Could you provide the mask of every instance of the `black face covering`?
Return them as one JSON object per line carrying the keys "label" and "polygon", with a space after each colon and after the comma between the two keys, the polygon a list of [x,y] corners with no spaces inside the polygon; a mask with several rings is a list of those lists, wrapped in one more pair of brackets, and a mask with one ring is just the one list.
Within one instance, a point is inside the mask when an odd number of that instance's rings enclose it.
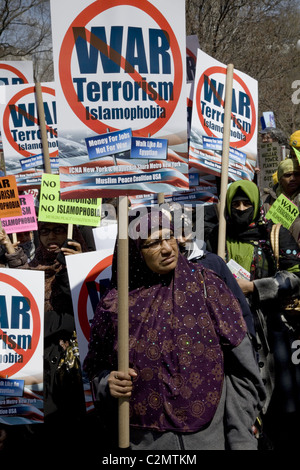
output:
{"label": "black face covering", "polygon": [[245,210],[239,210],[235,208],[232,207],[231,212],[231,223],[237,231],[238,232],[242,232],[246,230],[252,222],[253,221],[254,207],[252,206]]}

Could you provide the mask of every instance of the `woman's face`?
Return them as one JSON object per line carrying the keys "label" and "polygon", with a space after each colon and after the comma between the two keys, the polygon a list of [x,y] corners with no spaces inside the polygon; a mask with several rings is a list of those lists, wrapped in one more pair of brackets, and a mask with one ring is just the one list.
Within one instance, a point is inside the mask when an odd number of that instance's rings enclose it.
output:
{"label": "woman's face", "polygon": [[30,230],[29,232],[21,232],[17,233],[17,239],[20,244],[24,244],[33,240],[33,234]]}
{"label": "woman's face", "polygon": [[284,193],[289,196],[291,196],[297,191],[299,191],[300,185],[300,172],[298,171],[290,171],[292,172],[285,173],[280,179],[280,183]]}
{"label": "woman's face", "polygon": [[144,241],[141,248],[144,259],[149,269],[158,274],[166,274],[175,269],[178,259],[178,247],[177,242],[172,233],[169,229],[165,228],[156,231]]}
{"label": "woman's face", "polygon": [[251,202],[247,199],[243,200],[233,201],[232,204],[232,208],[234,208],[241,211],[245,211],[246,210],[252,206]]}
{"label": "woman's face", "polygon": [[67,230],[66,226],[62,224],[50,223],[45,223],[39,231],[40,240],[42,244],[48,251],[55,252],[59,252],[62,245],[67,237]]}

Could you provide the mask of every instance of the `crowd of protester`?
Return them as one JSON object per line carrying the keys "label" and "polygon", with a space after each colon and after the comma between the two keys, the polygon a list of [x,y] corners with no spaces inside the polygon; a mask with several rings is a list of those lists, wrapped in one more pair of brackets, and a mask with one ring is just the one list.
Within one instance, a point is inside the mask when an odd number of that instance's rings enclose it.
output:
{"label": "crowd of protester", "polygon": [[[85,442],[96,450],[102,446],[102,451],[118,448],[118,398],[128,399],[130,408],[130,449],[135,450],[282,450],[295,448],[300,437],[298,422],[300,417],[300,369],[292,360],[294,341],[300,338],[300,310],[287,308],[290,302],[300,297],[300,259],[299,216],[289,229],[281,226],[278,235],[278,260],[272,242],[274,222],[266,218],[267,211],[282,193],[300,209],[300,167],[296,152],[300,145],[300,131],[295,132],[287,142],[280,132],[267,129],[262,134],[262,142],[278,141],[287,145],[287,155],[280,163],[274,178],[274,187],[266,189],[249,180],[239,180],[229,184],[226,197],[226,260],[218,256],[218,216],[210,217],[208,209],[204,218],[204,240],[199,240],[194,236],[174,236],[175,213],[183,209],[178,205],[151,208],[141,217],[134,217],[129,212],[135,236],[129,231],[129,371],[118,370],[118,272],[117,242],[114,252],[110,287],[100,300],[92,322],[88,353],[75,367],[72,374],[64,374],[65,353],[76,340],[74,314],[65,257],[96,250],[91,231],[86,227],[74,227],[72,239],[67,239],[67,224],[39,222],[37,231],[20,234],[16,243],[2,229],[0,233],[0,263],[3,268],[39,270],[45,273],[44,382],[44,423],[40,425],[0,426],[0,451],[9,455],[17,442],[24,451],[50,441],[58,444],[81,446]],[[93,394],[95,410],[87,417],[83,394],[82,372],[88,376]],[[246,279],[236,278],[227,266],[228,260],[235,260],[250,276]],[[194,227],[196,214],[193,209],[187,223]]]}

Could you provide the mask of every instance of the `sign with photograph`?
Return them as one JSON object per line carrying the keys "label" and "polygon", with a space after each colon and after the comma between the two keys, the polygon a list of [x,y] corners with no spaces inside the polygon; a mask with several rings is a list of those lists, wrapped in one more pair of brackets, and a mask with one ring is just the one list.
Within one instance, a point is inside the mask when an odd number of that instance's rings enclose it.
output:
{"label": "sign with photograph", "polygon": [[[58,138],[60,160],[61,194],[62,199],[91,197],[96,194],[105,197],[152,192],[171,192],[178,188],[188,189],[187,103],[186,70],[185,4],[180,0],[150,0],[133,0],[117,2],[110,0],[103,2],[84,0],[67,1],[51,0],[53,43],[59,133]],[[108,184],[108,179],[103,177],[98,161],[90,157],[85,144],[87,138],[118,132],[130,128],[133,137],[164,139],[169,143],[166,161],[157,170],[157,178],[147,174],[148,169],[137,169],[145,174],[140,186],[131,184],[139,159],[119,157],[114,151],[101,163],[107,168],[111,166],[112,179],[121,175],[128,166],[133,167],[133,173],[129,169],[128,183],[116,188]]]}
{"label": "sign with photograph", "polygon": [[[191,170],[217,175],[221,175],[222,157],[222,150],[219,143],[223,140],[224,120],[225,91],[227,67],[199,49],[197,57],[196,74],[194,89],[194,101],[189,152],[189,162]],[[257,124],[258,90],[257,81],[242,72],[234,70],[233,79],[231,121],[229,163],[229,170],[228,175],[231,180],[244,179],[252,180],[254,176],[254,170],[257,158]],[[205,138],[211,138],[210,148],[205,147]]]}

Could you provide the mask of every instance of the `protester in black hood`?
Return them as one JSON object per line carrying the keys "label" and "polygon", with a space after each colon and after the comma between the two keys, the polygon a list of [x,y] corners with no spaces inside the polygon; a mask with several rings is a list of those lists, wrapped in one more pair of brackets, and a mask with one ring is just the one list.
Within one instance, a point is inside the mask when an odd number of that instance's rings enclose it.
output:
{"label": "protester in black hood", "polygon": [[[226,262],[232,259],[249,272],[250,280],[238,279],[239,284],[247,299],[254,317],[257,335],[259,363],[268,394],[268,398],[263,411],[264,430],[271,436],[275,449],[292,448],[300,437],[298,426],[292,426],[293,421],[299,419],[300,407],[300,381],[298,377],[300,372],[299,366],[292,363],[293,341],[300,335],[299,322],[296,317],[292,319],[287,317],[284,310],[284,303],[292,298],[300,295],[300,249],[289,231],[282,226],[279,230],[279,269],[277,269],[273,252],[270,241],[270,234],[274,222],[262,219],[260,208],[260,197],[258,188],[253,182],[246,180],[239,180],[229,186],[226,199]],[[218,229],[217,225],[207,241],[207,248],[216,253]]]}

